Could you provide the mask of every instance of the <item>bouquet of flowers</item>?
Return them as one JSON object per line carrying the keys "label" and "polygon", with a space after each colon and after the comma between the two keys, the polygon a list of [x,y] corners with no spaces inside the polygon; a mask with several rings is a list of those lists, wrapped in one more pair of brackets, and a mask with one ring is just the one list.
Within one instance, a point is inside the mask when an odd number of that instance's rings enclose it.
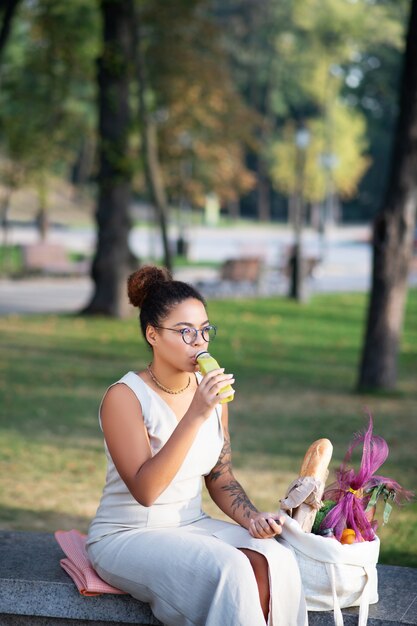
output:
{"label": "bouquet of flowers", "polygon": [[[313,530],[318,534],[325,534],[331,529],[336,539],[345,543],[373,540],[378,524],[374,518],[376,503],[381,496],[384,500],[385,505],[382,522],[387,523],[393,504],[401,504],[411,499],[414,494],[406,490],[393,479],[379,475],[374,474],[386,460],[389,450],[386,441],[380,436],[373,434],[373,419],[369,415],[369,423],[366,430],[355,435],[342,463],[336,473],[336,482],[326,488],[323,495],[324,507],[318,512]],[[350,466],[353,450],[362,445],[363,447],[361,463],[357,472]]]}
{"label": "bouquet of flowers", "polygon": [[[328,467],[332,454],[333,447],[329,439],[320,439],[312,443],[305,455],[298,478],[289,485],[284,498],[280,500],[281,510],[287,514],[281,535],[276,540],[286,542],[294,552],[299,568],[308,609],[315,611],[334,609],[335,624],[341,622],[341,607],[359,606],[359,624],[366,624],[369,604],[378,602],[378,579],[376,566],[378,561],[380,542],[376,533],[377,523],[374,518],[375,506],[379,498],[385,499],[384,522],[388,520],[392,503],[399,504],[411,498],[413,494],[400,486],[395,480],[375,474],[388,456],[388,445],[382,437],[373,435],[373,425],[371,416],[366,430],[355,435],[343,461],[336,473],[336,482],[326,487]],[[354,450],[360,451],[362,446],[362,457],[357,472],[351,465]],[[350,546],[340,544],[356,544]]]}

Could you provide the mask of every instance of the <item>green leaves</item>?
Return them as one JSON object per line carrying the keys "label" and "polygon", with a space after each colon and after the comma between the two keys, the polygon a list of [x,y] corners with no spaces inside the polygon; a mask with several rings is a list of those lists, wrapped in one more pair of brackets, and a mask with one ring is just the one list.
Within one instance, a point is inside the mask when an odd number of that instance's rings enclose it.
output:
{"label": "green leaves", "polygon": [[[337,194],[345,198],[352,197],[357,190],[357,185],[371,162],[366,155],[367,144],[365,119],[362,114],[350,108],[339,100],[335,102],[325,118],[314,118],[308,123],[311,139],[306,151],[306,161],[304,177],[304,198],[311,203],[323,201],[329,192],[329,183]],[[295,192],[297,183],[297,148],[295,144],[295,125],[289,122],[283,129],[282,138],[272,143],[270,153],[270,171],[273,182],[278,190],[289,196]]]}
{"label": "green leaves", "polygon": [[392,510],[392,506],[391,502],[394,502],[396,494],[394,489],[389,489],[385,483],[381,483],[376,486],[370,491],[371,495],[369,502],[367,506],[366,511],[371,510],[377,503],[380,497],[382,497],[385,503],[383,514],[383,525],[387,524]]}
{"label": "green leaves", "polygon": [[76,0],[70,4],[62,1],[41,0],[33,3],[25,3],[17,16],[11,37],[8,43],[2,68],[2,87],[0,97],[1,148],[5,156],[20,167],[29,182],[50,176],[53,170],[63,172],[63,165],[72,164],[81,145],[82,136],[91,135],[95,124],[95,61],[99,47],[99,29],[98,14],[95,5],[87,0]]}

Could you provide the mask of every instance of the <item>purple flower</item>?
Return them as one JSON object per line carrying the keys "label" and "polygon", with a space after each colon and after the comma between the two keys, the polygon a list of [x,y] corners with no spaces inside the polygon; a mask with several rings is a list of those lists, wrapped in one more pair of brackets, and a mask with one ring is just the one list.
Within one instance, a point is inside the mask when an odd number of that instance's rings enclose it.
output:
{"label": "purple flower", "polygon": [[[324,499],[336,501],[336,505],[326,516],[321,524],[319,529],[333,528],[335,537],[339,540],[345,527],[355,530],[356,540],[373,540],[377,526],[377,521],[370,522],[367,518],[365,511],[374,493],[376,501],[378,495],[383,494],[387,503],[388,498],[397,504],[411,499],[413,493],[404,489],[395,481],[386,477],[374,475],[375,471],[384,463],[387,458],[389,450],[387,443],[382,437],[373,434],[373,420],[369,414],[369,424],[366,430],[355,435],[342,463],[336,473],[337,480],[325,490]],[[361,464],[358,472],[349,466],[354,449],[362,444],[363,448]],[[374,488],[379,488],[378,493],[374,492]]]}

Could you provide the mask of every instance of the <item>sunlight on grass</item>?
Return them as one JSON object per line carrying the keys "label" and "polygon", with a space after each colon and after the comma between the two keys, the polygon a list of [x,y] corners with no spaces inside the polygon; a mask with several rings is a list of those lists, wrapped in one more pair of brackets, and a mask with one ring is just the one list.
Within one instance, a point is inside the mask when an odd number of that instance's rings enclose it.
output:
{"label": "sunlight on grass", "polygon": [[[417,290],[410,293],[403,341],[398,389],[395,393],[358,394],[354,391],[362,337],[366,300],[364,294],[320,295],[304,307],[284,299],[256,299],[233,301],[213,301],[209,306],[210,319],[220,327],[213,351],[222,365],[236,376],[236,399],[230,407],[230,420],[236,475],[257,505],[264,510],[275,510],[288,485],[297,475],[302,458],[310,443],[321,436],[330,438],[334,446],[331,475],[340,463],[355,432],[364,428],[367,422],[366,409],[373,413],[375,433],[384,436],[390,447],[390,456],[379,473],[392,477],[409,489],[416,489],[417,477],[416,451],[417,443],[416,408],[417,398]],[[27,317],[12,316],[0,318],[0,523],[3,528],[52,531],[58,528],[78,528],[84,532],[97,507],[105,475],[103,444],[97,421],[98,406],[105,389],[127,371],[141,369],[149,362],[150,352],[139,336],[138,321],[134,318],[125,321],[50,315]],[[380,529],[382,562],[417,566],[417,503],[394,509],[389,524]],[[206,512],[221,515],[205,493]]]}

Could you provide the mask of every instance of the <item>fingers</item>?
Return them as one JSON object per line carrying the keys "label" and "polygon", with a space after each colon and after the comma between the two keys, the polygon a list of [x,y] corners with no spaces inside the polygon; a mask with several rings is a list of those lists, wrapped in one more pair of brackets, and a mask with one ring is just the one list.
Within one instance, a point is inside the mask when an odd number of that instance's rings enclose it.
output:
{"label": "fingers", "polygon": [[[224,389],[235,382],[235,380],[232,374],[225,374],[222,367],[207,373],[203,378],[198,386],[188,412],[192,416],[202,417],[206,420],[217,403],[225,398],[230,397],[231,393],[230,388],[228,391]],[[234,390],[231,392],[234,394]]]}
{"label": "fingers", "polygon": [[[222,393],[218,393],[216,397],[217,397],[217,400],[221,400],[224,398],[228,398],[235,394],[235,390],[233,388],[232,390],[228,390]],[[234,379],[233,378],[230,382],[231,385],[234,381]]]}
{"label": "fingers", "polygon": [[276,516],[278,514],[263,513],[250,520],[249,532],[253,538],[270,538],[275,536],[281,534],[284,518]]}
{"label": "fingers", "polygon": [[225,374],[223,368],[219,369],[213,370],[205,375],[199,387],[200,387],[202,391],[206,391],[218,399],[230,396],[230,390],[222,393],[219,392],[227,385],[232,385],[235,381],[233,374]]}
{"label": "fingers", "polygon": [[210,385],[212,384],[217,380],[221,379],[225,379],[233,375],[229,374],[225,374],[225,369],[223,368],[219,368],[217,369],[211,370],[211,371],[204,375],[200,385],[202,386],[206,385]]}

